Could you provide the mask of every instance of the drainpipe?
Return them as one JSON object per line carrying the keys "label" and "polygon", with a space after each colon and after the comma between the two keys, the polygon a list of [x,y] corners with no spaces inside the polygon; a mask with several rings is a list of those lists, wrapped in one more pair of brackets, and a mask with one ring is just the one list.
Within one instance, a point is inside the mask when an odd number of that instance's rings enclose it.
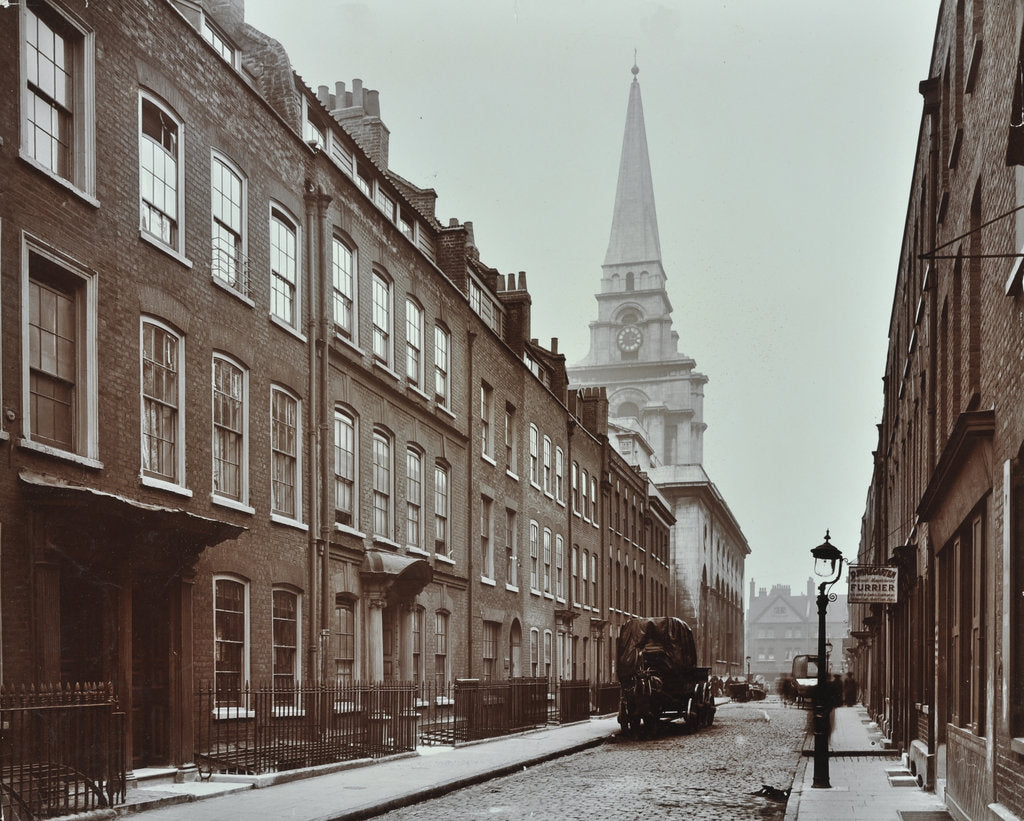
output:
{"label": "drainpipe", "polygon": [[[315,242],[313,237],[315,222],[314,218],[315,200],[314,186],[311,179],[307,178],[305,186],[305,241],[307,263],[304,269],[304,291],[308,295],[306,321],[307,353],[307,391],[305,407],[307,448],[310,464],[306,471],[308,488],[315,488],[317,473],[312,456],[317,453],[317,430],[315,408],[317,362],[315,310],[313,304],[313,266]],[[317,587],[316,572],[318,505],[316,493],[309,493],[310,525],[307,531],[307,561],[309,606],[307,615],[308,635],[308,651],[307,669],[312,676],[318,668],[318,642],[316,638],[316,609],[315,600]]]}
{"label": "drainpipe", "polygon": [[331,489],[333,477],[331,445],[333,417],[330,384],[329,341],[332,330],[332,320],[327,269],[327,246],[330,236],[326,212],[332,199],[320,191],[318,198],[318,241],[317,245],[319,278],[319,325],[320,386],[319,399],[320,429],[319,433],[321,566],[320,621],[319,647],[321,654],[320,676],[322,681],[327,681],[328,654],[326,645],[329,635],[331,609],[330,604],[330,546],[334,517],[327,513],[333,509]]}
{"label": "drainpipe", "polygon": [[324,603],[318,601],[317,557],[326,565],[328,540],[324,538],[325,529],[324,503],[322,495],[318,496],[316,489],[323,486],[319,473],[326,468],[324,456],[327,437],[324,428],[326,424],[323,407],[326,395],[326,339],[322,317],[324,300],[323,289],[325,285],[323,238],[326,206],[331,200],[307,177],[305,184],[306,265],[303,279],[304,291],[307,295],[306,326],[308,361],[306,411],[305,415],[309,458],[306,471],[310,518],[307,543],[309,604],[307,622],[309,634],[307,671],[318,682],[322,677],[323,638],[320,628]]}
{"label": "drainpipe", "polygon": [[474,379],[474,358],[473,351],[476,334],[473,330],[467,330],[467,358],[469,370],[469,399],[466,403],[467,411],[467,435],[468,439],[467,456],[467,520],[466,524],[467,542],[467,611],[468,617],[466,626],[467,670],[468,677],[472,678],[474,667],[473,642],[473,621],[475,617],[473,608],[474,574],[474,561],[475,551],[473,542],[474,462],[474,441],[479,442],[473,435],[473,417],[477,397]]}

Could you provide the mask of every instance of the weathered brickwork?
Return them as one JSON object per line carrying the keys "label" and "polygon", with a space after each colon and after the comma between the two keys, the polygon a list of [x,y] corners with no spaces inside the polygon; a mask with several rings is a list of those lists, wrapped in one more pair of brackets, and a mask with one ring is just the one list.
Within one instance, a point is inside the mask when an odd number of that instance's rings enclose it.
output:
{"label": "weathered brickwork", "polygon": [[1019,209],[1024,201],[1024,168],[1017,144],[1021,113],[1019,62],[1024,7],[1019,3],[943,3],[939,15],[929,76],[922,81],[923,114],[889,328],[889,347],[883,383],[884,407],[858,562],[896,565],[900,572],[898,605],[852,605],[851,626],[857,639],[856,657],[870,707],[899,746],[927,751],[933,778],[945,780],[947,802],[960,818],[1024,816],[1024,772],[1020,759],[1024,717],[1021,682],[1024,649],[1019,640],[1024,612],[1021,601],[1020,456],[1024,434],[1024,374],[1020,352],[1024,334],[1020,270],[1024,233]]}
{"label": "weathered brickwork", "polygon": [[[133,723],[129,744],[135,764],[191,764],[191,695],[199,685],[410,678],[445,686],[460,677],[546,676],[609,682],[610,532],[603,524],[610,486],[628,482],[641,507],[648,505],[646,480],[611,457],[604,416],[570,406],[564,358],[531,340],[525,275],[508,279],[481,262],[470,222],[440,225],[433,214],[435,194],[391,173],[376,91],[349,128],[329,94],[304,88],[279,44],[244,24],[240,1],[179,6],[164,0],[133,0],[114,7],[42,2],[5,9],[0,71],[13,80],[0,95],[0,405],[0,443],[7,467],[0,474],[2,675],[5,682],[112,680]],[[69,39],[75,99],[69,164],[51,160],[33,140],[19,101],[31,93],[20,71],[34,14]],[[645,591],[615,616],[640,615],[668,589],[666,528],[657,541],[643,528],[627,547]],[[602,559],[588,595],[572,596],[572,552]],[[594,479],[586,516],[571,509],[571,464]],[[234,51],[220,54],[201,34],[203,21],[214,23]],[[50,425],[65,394],[70,423]],[[531,523],[538,534],[537,564],[531,561]]]}

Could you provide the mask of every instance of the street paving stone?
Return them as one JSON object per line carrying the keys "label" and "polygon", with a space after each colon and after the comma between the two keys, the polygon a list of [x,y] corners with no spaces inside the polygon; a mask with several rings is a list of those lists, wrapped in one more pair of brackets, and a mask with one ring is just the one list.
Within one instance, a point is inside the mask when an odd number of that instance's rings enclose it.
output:
{"label": "street paving stone", "polygon": [[807,719],[805,711],[766,702],[720,706],[713,726],[691,735],[674,730],[651,737],[615,737],[599,747],[542,764],[518,773],[381,816],[388,821],[431,821],[435,819],[517,821],[521,819],[704,819],[711,821],[745,819],[784,819],[786,802],[762,796],[765,784],[779,790],[789,790],[798,765]]}

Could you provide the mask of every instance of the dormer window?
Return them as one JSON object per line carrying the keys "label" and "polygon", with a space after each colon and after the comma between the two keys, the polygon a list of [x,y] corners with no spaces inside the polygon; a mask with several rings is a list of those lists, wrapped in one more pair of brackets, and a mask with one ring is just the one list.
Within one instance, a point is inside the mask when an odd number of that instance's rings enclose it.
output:
{"label": "dormer window", "polygon": [[201,33],[205,40],[212,45],[215,51],[229,64],[235,66],[235,49],[226,36],[208,17],[204,15],[201,26]]}
{"label": "dormer window", "polygon": [[309,101],[303,98],[303,107],[304,111],[303,124],[303,140],[309,145],[324,151],[327,145],[326,134],[324,128],[313,120],[310,109]]}

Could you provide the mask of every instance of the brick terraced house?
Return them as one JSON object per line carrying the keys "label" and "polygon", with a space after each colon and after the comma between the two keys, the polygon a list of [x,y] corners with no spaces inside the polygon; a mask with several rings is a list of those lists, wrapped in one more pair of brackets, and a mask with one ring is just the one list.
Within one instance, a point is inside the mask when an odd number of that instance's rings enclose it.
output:
{"label": "brick terraced house", "polygon": [[900,257],[896,273],[883,384],[884,401],[857,562],[898,569],[897,603],[850,604],[853,666],[870,710],[897,748],[906,752],[920,783],[941,793],[953,818],[979,820],[1024,818],[1024,469],[1024,289],[1024,3],[944,0],[940,5],[928,75],[920,84],[923,106]]}
{"label": "brick terraced house", "polygon": [[225,694],[262,680],[284,690],[305,682],[494,680],[526,676],[613,682],[614,628],[624,617],[668,612],[670,511],[643,474],[625,464],[609,446],[603,390],[569,391],[564,357],[532,340],[526,275],[503,275],[482,263],[470,223],[436,218],[434,193],[392,172],[378,94],[357,80],[311,91],[294,72],[280,44],[244,23],[242,1],[134,0],[104,4],[73,0],[26,0],[0,9],[0,73],[9,80],[0,96],[0,445],[4,466],[0,473],[0,680],[11,685],[110,680],[125,713],[128,768],[167,763],[192,778],[197,686],[206,681]]}

